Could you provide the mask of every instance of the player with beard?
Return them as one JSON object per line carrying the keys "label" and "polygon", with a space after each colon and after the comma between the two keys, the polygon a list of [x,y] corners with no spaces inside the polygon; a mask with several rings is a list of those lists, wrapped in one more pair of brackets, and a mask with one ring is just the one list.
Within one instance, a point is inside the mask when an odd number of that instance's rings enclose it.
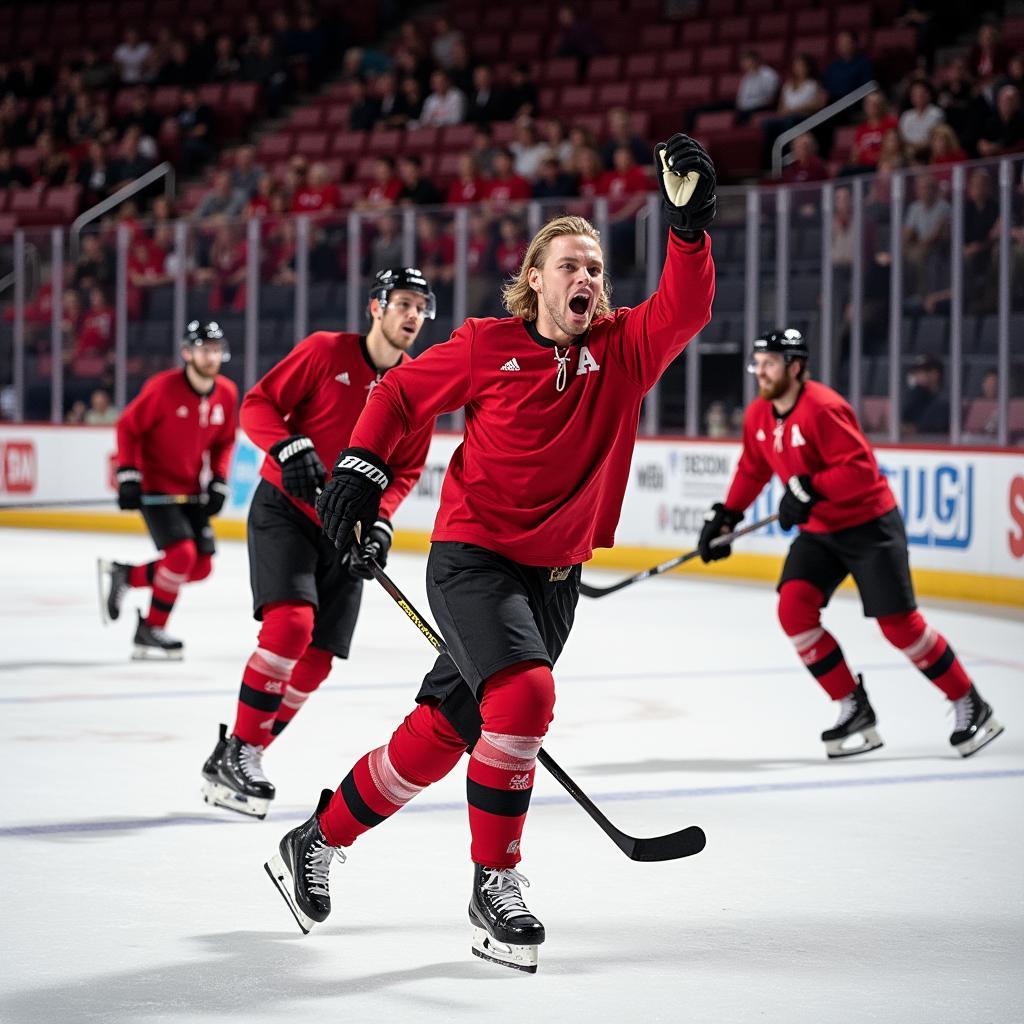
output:
{"label": "player with beard", "polygon": [[655,167],[669,227],[666,258],[657,292],[634,308],[611,309],[600,238],[591,223],[575,215],[555,218],[538,230],[504,296],[509,318],[468,318],[449,339],[387,377],[366,406],[317,504],[327,537],[344,552],[374,521],[404,439],[445,411],[465,408],[465,436],[447,468],[426,571],[429,603],[452,655],[441,656],[423,681],[416,706],[387,742],[358,760],[335,793],[325,789],[313,817],[284,837],[266,868],[304,931],[330,913],[328,872],[332,858],[452,769],[470,748],[467,781],[473,877],[470,911],[474,954],[509,967],[534,972],[545,929],[525,905],[517,866],[539,749],[552,718],[555,694],[552,670],[571,632],[582,567],[595,548],[613,545],[644,395],[710,317],[715,273],[706,232],[716,210],[714,166],[698,142],[679,134],[655,150]]}
{"label": "player with beard", "polygon": [[[236,385],[218,372],[229,356],[227,342],[218,323],[189,322],[182,344],[183,369],[169,369],[150,378],[116,423],[118,504],[122,510],[139,509],[161,557],[155,561],[136,565],[104,560],[99,561],[101,608],[106,621],[119,619],[123,598],[130,588],[151,588],[151,605],[145,618],[140,614],[134,638],[133,659],[182,659],[185,645],[164,630],[182,585],[209,577],[216,545],[209,519],[220,512],[228,495],[227,478],[235,439],[238,396]],[[205,489],[199,482],[208,465],[211,476]]]}
{"label": "player with beard", "polygon": [[704,563],[729,556],[732,546],[710,546],[713,538],[733,530],[774,472],[787,487],[778,509],[781,528],[801,527],[786,558],[778,588],[778,617],[807,669],[839,707],[838,721],[821,735],[829,758],[852,756],[883,746],[861,676],[854,677],[834,637],[821,625],[820,612],[847,575],[852,575],[859,591],[865,616],[876,619],[883,634],[951,701],[956,717],[950,743],[966,758],[998,736],[1002,729],[945,639],[917,612],[904,525],[893,495],[849,404],[832,388],[807,379],[809,350],[799,330],[785,329],[756,339],[749,371],[757,377],[759,395],[745,411],[742,454],[725,502],[711,506],[698,543]]}
{"label": "player with beard", "polygon": [[392,541],[391,516],[419,478],[428,451],[433,423],[425,423],[406,437],[395,454],[394,467],[378,513],[363,532],[361,546],[341,556],[323,536],[314,503],[326,477],[325,468],[350,441],[350,433],[370,395],[404,362],[426,318],[434,319],[436,299],[423,274],[416,268],[392,268],[378,271],[370,290],[368,334],[315,332],[301,342],[256,384],[242,402],[241,425],[252,441],[267,453],[248,516],[250,574],[255,616],[261,623],[257,647],[244,668],[231,737],[222,723],[217,745],[202,769],[205,801],[245,814],[263,818],[276,792],[262,770],[262,755],[329,673],[333,657],[347,658],[360,604],[363,581],[371,577],[362,555],[369,554],[383,565]]}

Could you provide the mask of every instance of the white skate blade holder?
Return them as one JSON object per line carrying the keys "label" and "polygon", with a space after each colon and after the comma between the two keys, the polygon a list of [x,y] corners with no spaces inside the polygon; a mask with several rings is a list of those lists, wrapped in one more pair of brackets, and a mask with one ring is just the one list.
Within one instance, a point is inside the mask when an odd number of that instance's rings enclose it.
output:
{"label": "white skate blade holder", "polygon": [[536,973],[538,961],[538,945],[515,945],[503,943],[496,940],[483,928],[475,927],[473,933],[472,953],[480,958],[513,969],[529,973]]}
{"label": "white skate blade holder", "polygon": [[218,781],[205,780],[202,787],[203,800],[208,804],[219,807],[262,820],[266,817],[271,802],[264,798],[248,797],[243,794],[238,793]]}
{"label": "white skate blade holder", "polygon": [[276,853],[269,861],[264,863],[264,868],[287,905],[303,934],[309,934],[316,922],[301,911],[296,904],[294,897],[294,880],[292,875],[280,854]]}
{"label": "white skate blade holder", "polygon": [[977,730],[971,738],[957,745],[956,748],[962,757],[968,757],[975,753],[997,737],[1004,731],[1004,727],[991,715]]}
{"label": "white skate blade holder", "polygon": [[136,644],[134,646],[131,660],[136,661],[182,661],[184,654],[183,648],[169,651],[144,645]]}
{"label": "white skate blade holder", "polygon": [[113,563],[100,557],[97,561],[97,573],[99,604],[101,619],[104,625],[110,625],[111,619],[107,607],[107,598],[105,592],[106,575],[112,572]]}
{"label": "white skate blade holder", "polygon": [[849,757],[869,752],[880,748],[885,744],[874,727],[869,727],[838,739],[824,741],[828,758],[833,759]]}

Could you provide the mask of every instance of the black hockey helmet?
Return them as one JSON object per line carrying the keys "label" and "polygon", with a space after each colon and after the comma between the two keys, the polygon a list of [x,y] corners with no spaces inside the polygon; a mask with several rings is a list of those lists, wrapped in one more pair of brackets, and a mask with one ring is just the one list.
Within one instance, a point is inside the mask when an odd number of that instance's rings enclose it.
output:
{"label": "black hockey helmet", "polygon": [[[810,352],[801,332],[793,327],[769,332],[755,339],[752,348],[752,356],[761,353],[774,353],[783,354],[787,366],[795,359],[802,359],[806,365],[809,360]],[[750,373],[756,372],[752,358],[747,368]]]}
{"label": "black hockey helmet", "polygon": [[436,314],[436,297],[421,270],[413,267],[392,267],[378,271],[370,288],[369,299],[377,299],[382,307],[386,305],[391,291],[396,290],[408,290],[422,295],[426,298],[425,318],[433,320]]}
{"label": "black hockey helmet", "polygon": [[229,346],[223,330],[217,322],[211,321],[204,324],[197,320],[191,320],[186,326],[182,346],[190,349],[213,343],[219,344],[223,352],[223,361],[227,362],[230,358]]}

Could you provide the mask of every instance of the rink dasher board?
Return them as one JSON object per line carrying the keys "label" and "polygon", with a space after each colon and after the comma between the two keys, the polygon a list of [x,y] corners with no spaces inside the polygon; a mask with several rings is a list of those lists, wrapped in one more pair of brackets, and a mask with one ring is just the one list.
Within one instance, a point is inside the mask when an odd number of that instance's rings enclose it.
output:
{"label": "rink dasher board", "polygon": [[[877,445],[876,456],[892,487],[906,525],[916,588],[922,594],[1024,606],[1024,453],[1019,449],[942,448]],[[113,427],[0,424],[0,503],[24,503],[27,508],[0,512],[0,526],[142,532],[141,517],[116,511],[114,477],[116,440]],[[637,571],[695,546],[706,508],[724,498],[741,451],[738,441],[638,439],[614,549],[596,552],[592,567]],[[396,549],[425,551],[437,509],[444,472],[461,436],[441,433],[434,435],[423,475],[396,515]],[[690,562],[682,572],[752,579],[775,579],[792,536],[773,525],[740,541],[731,559],[708,566]],[[230,472],[231,496],[215,526],[221,539],[244,539],[245,518],[263,455],[240,430]],[[32,509],[31,501],[111,499],[111,511]],[[783,487],[773,478],[746,514],[749,522],[776,511]]]}

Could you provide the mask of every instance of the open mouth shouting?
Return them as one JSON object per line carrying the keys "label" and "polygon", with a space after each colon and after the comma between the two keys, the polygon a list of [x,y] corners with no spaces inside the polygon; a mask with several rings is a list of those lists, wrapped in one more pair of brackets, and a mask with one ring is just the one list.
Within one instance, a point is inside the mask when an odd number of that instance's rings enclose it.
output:
{"label": "open mouth shouting", "polygon": [[571,295],[569,302],[569,310],[575,321],[585,323],[589,314],[591,303],[591,295],[589,291],[581,290]]}

